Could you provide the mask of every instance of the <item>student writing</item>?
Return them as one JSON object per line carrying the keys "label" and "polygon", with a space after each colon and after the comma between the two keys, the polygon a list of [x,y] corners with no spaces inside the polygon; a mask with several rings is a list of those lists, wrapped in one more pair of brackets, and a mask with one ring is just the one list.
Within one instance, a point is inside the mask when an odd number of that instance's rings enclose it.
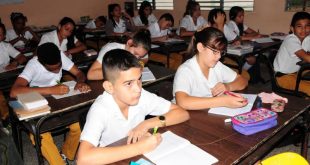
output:
{"label": "student writing", "polygon": [[152,41],[164,41],[168,39],[169,28],[174,26],[174,19],[172,15],[169,13],[165,13],[159,18],[158,22],[156,22],[150,25],[148,28],[150,30],[151,36]]}

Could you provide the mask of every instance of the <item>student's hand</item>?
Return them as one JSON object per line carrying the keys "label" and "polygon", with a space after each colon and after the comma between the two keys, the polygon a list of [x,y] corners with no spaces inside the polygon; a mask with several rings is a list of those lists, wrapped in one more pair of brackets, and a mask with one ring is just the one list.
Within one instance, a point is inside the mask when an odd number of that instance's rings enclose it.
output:
{"label": "student's hand", "polygon": [[63,84],[61,84],[51,87],[51,93],[50,91],[51,94],[62,95],[67,94],[69,91],[70,90],[69,87]]}
{"label": "student's hand", "polygon": [[91,88],[89,87],[90,86],[85,83],[78,83],[76,84],[74,89],[77,90],[78,90],[83,93],[86,93],[91,91]]}
{"label": "student's hand", "polygon": [[68,51],[64,51],[64,54],[67,56],[71,55],[70,54],[70,52]]}
{"label": "student's hand", "polygon": [[162,42],[166,41],[169,37],[170,36],[166,35],[164,36],[163,36],[159,38],[158,37],[158,41]]}
{"label": "student's hand", "polygon": [[241,45],[241,41],[240,40],[236,40],[232,42],[232,45],[239,46],[237,45]]}
{"label": "student's hand", "polygon": [[24,26],[23,33],[24,34],[28,31],[30,31],[31,33],[32,29],[28,26],[26,26],[25,28]]}
{"label": "student's hand", "polygon": [[153,150],[159,145],[162,140],[161,134],[158,133],[154,135],[152,135],[149,133],[148,133],[141,139],[142,140],[138,142],[139,146],[139,150],[141,151],[141,155],[142,154],[149,152]]}
{"label": "student's hand", "polygon": [[13,62],[11,63],[5,67],[5,70],[10,70],[14,69],[19,65],[17,63]]}
{"label": "student's hand", "polygon": [[140,140],[143,136],[145,136],[146,133],[148,133],[148,129],[149,129],[143,122],[141,123],[131,130],[129,131],[128,135],[127,144],[134,143],[135,143]]}
{"label": "student's hand", "polygon": [[237,95],[235,96],[225,95],[217,96],[221,98],[226,105],[224,106],[231,108],[238,108],[246,106],[248,103],[247,99],[243,97],[239,94],[234,93],[234,95]]}
{"label": "student's hand", "polygon": [[212,89],[211,87],[211,92],[213,96],[217,96],[222,94],[226,91],[229,91],[228,86],[223,83],[219,83],[221,82],[217,83]]}
{"label": "student's hand", "polygon": [[122,11],[122,14],[125,18],[130,19],[131,17],[126,11]]}

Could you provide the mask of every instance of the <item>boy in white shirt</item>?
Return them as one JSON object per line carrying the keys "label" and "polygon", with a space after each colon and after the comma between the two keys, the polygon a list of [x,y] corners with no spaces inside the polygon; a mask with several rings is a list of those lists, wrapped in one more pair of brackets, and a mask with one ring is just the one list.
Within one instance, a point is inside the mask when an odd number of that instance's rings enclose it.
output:
{"label": "boy in white shirt", "polygon": [[[127,51],[119,49],[108,51],[103,60],[103,72],[106,79],[103,84],[105,91],[102,95],[97,98],[88,113],[86,122],[81,137],[81,141],[78,153],[77,160],[77,164],[106,164],[111,163],[139,155],[151,151],[160,143],[161,139],[160,134],[150,135],[147,130],[157,127],[163,127],[179,123],[189,119],[189,115],[187,111],[168,101],[142,89],[141,77],[142,67],[137,59],[132,54]],[[126,145],[111,147],[106,146],[121,139],[128,136]],[[149,114],[158,116],[145,121],[145,116]]]}
{"label": "boy in white shirt", "polygon": [[[69,92],[69,87],[62,84],[58,84],[62,76],[62,69],[66,70],[73,74],[76,78],[77,83],[75,89],[79,90],[82,92],[88,92],[91,88],[86,84],[84,83],[86,79],[84,75],[73,63],[68,57],[59,51],[58,47],[52,43],[45,43],[38,47],[37,52],[37,56],[33,57],[27,64],[23,71],[16,80],[11,90],[10,95],[11,97],[15,97],[19,94],[34,91],[38,92],[43,95],[48,95],[52,94],[59,95],[65,94]],[[39,135],[42,137],[41,144],[41,150],[43,155],[51,165],[57,165],[65,163],[58,150],[56,145],[54,144],[53,139],[50,132]],[[79,123],[74,123],[69,126],[70,130],[65,142],[63,146],[62,152],[69,160],[73,160],[79,143],[80,130]],[[34,145],[33,136],[31,133],[30,137]]]}
{"label": "boy in white shirt", "polygon": [[147,28],[150,30],[151,36],[152,41],[164,41],[168,39],[169,29],[171,27],[173,27],[174,23],[174,21],[173,16],[169,13],[165,13],[160,17],[158,22],[152,24]]}

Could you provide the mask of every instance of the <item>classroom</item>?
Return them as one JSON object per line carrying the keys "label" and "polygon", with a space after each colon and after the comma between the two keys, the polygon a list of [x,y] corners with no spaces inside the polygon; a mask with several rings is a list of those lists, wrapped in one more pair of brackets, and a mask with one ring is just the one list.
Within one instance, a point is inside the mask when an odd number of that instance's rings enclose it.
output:
{"label": "classroom", "polygon": [[0,164],[29,165],[41,164],[60,165],[69,165],[112,164],[119,165],[214,164],[218,165],[235,164],[274,165],[281,164],[309,165],[310,159],[309,145],[310,123],[310,0],[88,0],[47,1],[29,0],[0,0],[0,147]]}

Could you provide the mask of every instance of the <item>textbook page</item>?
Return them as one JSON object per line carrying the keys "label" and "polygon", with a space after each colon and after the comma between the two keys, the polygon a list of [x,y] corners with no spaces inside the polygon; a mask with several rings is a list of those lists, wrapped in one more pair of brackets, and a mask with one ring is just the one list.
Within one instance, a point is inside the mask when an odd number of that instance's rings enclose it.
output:
{"label": "textbook page", "polygon": [[142,82],[149,81],[153,81],[157,79],[155,77],[149,68],[148,67],[144,67],[143,69],[142,76]]}
{"label": "textbook page", "polygon": [[252,108],[256,99],[257,95],[255,94],[242,94],[243,97],[247,98],[248,102],[248,103],[245,107],[237,108],[231,108],[223,107],[211,108],[208,112],[208,113],[213,114],[228,116],[232,117],[237,115],[251,111]]}
{"label": "textbook page", "polygon": [[78,90],[74,90],[74,88],[76,84],[76,82],[74,81],[66,81],[68,82],[63,82],[63,84],[68,86],[69,88],[69,92],[67,94],[61,95],[52,95],[55,99],[59,99],[72,96],[77,95],[82,93]]}
{"label": "textbook page", "polygon": [[206,165],[215,163],[218,161],[216,158],[192,144],[186,139],[183,138],[175,134],[170,131],[168,131],[162,134],[162,141],[156,149],[148,153],[144,154],[144,155],[154,163],[160,165],[168,165],[175,164],[179,165],[198,164],[202,164]]}

